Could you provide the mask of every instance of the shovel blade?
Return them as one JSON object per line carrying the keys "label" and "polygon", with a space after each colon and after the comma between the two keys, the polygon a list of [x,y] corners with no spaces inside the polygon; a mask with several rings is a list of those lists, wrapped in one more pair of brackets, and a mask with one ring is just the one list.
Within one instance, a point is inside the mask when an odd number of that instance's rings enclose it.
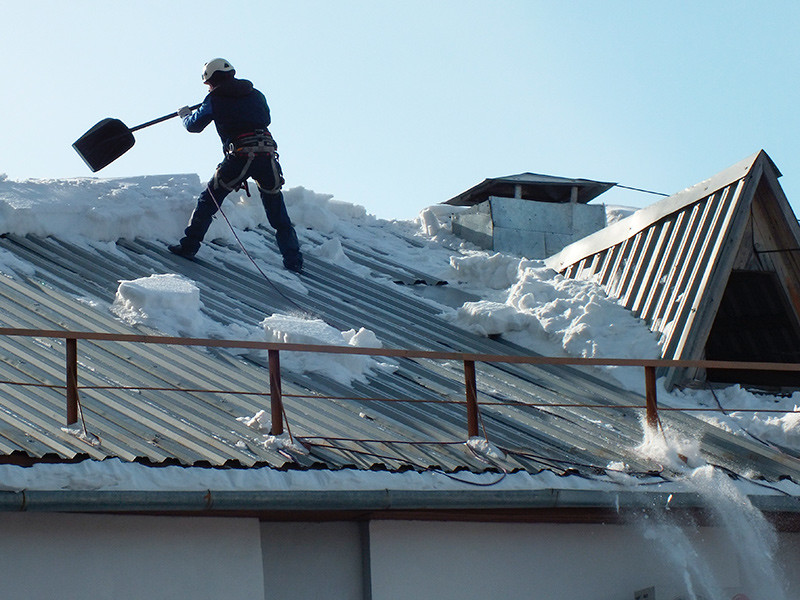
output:
{"label": "shovel blade", "polygon": [[90,168],[92,172],[96,172],[108,165],[130,149],[135,143],[134,137],[130,129],[119,119],[107,118],[97,123],[82,136],[72,145],[79,155]]}

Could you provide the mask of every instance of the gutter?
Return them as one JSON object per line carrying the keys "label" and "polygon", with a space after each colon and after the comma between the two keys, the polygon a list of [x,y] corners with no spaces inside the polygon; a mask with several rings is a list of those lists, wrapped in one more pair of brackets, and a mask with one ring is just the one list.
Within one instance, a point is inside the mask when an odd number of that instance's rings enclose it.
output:
{"label": "gutter", "polygon": [[[539,511],[549,509],[570,509],[619,513],[637,511],[672,510],[706,510],[708,506],[697,493],[685,492],[666,492],[575,490],[506,490],[424,491],[383,489],[363,491],[107,491],[49,491],[29,490],[0,492],[0,512],[141,513],[198,513],[223,516],[227,513],[258,513],[387,512],[441,512],[444,519],[449,512],[464,511]],[[763,512],[800,515],[800,497],[776,494],[748,496],[753,505]]]}

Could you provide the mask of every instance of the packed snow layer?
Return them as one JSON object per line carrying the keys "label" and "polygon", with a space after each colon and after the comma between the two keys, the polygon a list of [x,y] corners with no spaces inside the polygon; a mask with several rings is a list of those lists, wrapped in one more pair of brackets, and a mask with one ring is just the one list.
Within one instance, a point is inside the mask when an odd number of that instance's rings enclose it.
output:
{"label": "packed snow layer", "polygon": [[[115,458],[102,461],[86,460],[77,463],[59,464],[40,463],[27,467],[0,464],[0,491],[16,492],[24,490],[48,491],[52,490],[155,491],[250,491],[254,490],[283,491],[318,491],[413,490],[425,491],[474,489],[478,486],[490,486],[492,490],[593,490],[609,492],[632,490],[643,483],[651,488],[657,483],[659,492],[690,491],[686,484],[686,478],[707,477],[708,467],[689,470],[684,477],[668,481],[653,477],[618,479],[607,476],[598,476],[592,479],[576,475],[560,476],[548,471],[535,474],[519,472],[505,474],[460,472],[456,475],[443,473],[435,470],[398,472],[343,469],[335,471],[323,470],[279,470],[268,467],[241,469],[190,468],[175,466],[153,467],[127,462]],[[765,495],[800,494],[800,486],[786,479],[768,487],[739,479],[735,484],[740,493],[750,495]],[[480,448],[480,443],[474,443],[480,451],[494,454],[495,450]]]}

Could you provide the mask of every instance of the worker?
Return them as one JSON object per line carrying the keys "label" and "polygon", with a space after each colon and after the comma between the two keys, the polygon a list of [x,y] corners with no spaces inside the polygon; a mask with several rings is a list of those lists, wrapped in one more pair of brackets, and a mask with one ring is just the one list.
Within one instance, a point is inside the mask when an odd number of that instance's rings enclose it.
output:
{"label": "worker", "polygon": [[177,112],[188,132],[201,133],[213,120],[223,145],[224,156],[213,177],[200,195],[180,243],[168,247],[174,254],[191,259],[196,254],[216,212],[227,195],[237,189],[246,189],[248,177],[256,181],[268,221],[275,230],[276,240],[285,268],[298,273],[302,271],[303,261],[296,232],[288,215],[281,190],[284,180],[278,160],[277,146],[268,129],[271,122],[269,107],[264,96],[250,81],[236,78],[234,68],[226,59],[216,58],[205,64],[202,73],[202,80],[210,89],[200,107],[193,111],[187,106]]}

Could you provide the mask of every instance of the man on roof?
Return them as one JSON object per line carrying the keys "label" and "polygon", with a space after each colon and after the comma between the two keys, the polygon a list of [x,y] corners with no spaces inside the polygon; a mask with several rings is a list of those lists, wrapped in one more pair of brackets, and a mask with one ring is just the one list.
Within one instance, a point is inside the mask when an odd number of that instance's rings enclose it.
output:
{"label": "man on roof", "polygon": [[191,259],[196,254],[216,212],[220,209],[221,203],[230,192],[245,187],[248,177],[256,181],[268,221],[275,230],[276,240],[285,268],[298,273],[302,271],[303,260],[296,233],[288,215],[281,190],[284,180],[278,160],[277,146],[268,129],[271,122],[269,107],[264,96],[250,81],[236,78],[233,66],[226,59],[216,58],[205,64],[202,73],[202,80],[210,89],[199,109],[193,111],[187,106],[177,111],[186,129],[193,133],[201,133],[213,120],[223,145],[224,157],[205,189],[200,195],[183,237],[178,244],[170,245],[169,250],[175,254]]}

